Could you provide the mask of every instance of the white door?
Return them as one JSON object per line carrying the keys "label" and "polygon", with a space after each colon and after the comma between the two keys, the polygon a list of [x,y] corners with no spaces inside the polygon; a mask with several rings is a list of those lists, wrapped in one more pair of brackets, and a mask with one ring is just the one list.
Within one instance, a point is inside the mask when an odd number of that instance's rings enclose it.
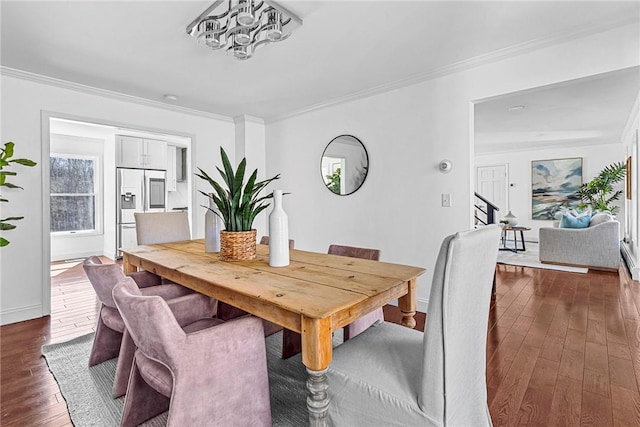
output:
{"label": "white door", "polygon": [[502,165],[480,166],[476,167],[476,192],[500,208],[500,212],[497,214],[499,218],[507,214],[508,210],[507,177],[507,164]]}

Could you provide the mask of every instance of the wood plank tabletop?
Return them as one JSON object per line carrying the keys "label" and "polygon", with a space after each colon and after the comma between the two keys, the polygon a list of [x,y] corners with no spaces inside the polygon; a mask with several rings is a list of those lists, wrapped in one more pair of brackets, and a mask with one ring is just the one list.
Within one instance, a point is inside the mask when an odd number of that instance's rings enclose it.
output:
{"label": "wood plank tabletop", "polygon": [[[268,263],[268,245],[257,245],[257,256],[255,260],[238,262],[222,262],[218,253],[205,253],[203,239],[188,241],[141,246],[124,250],[137,266],[182,283],[199,291],[208,283],[220,289],[230,291],[229,295],[243,295],[257,301],[261,300],[287,311],[314,318],[324,318],[364,302],[369,298],[379,295],[402,295],[406,293],[407,282],[425,272],[424,268],[296,250],[290,250],[291,264],[286,267],[271,268]],[[212,291],[213,295],[225,301],[225,296]]]}

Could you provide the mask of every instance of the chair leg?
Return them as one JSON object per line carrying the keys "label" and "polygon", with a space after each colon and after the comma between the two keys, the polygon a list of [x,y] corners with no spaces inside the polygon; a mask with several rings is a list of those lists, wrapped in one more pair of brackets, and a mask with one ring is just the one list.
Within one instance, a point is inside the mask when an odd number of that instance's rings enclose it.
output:
{"label": "chair leg", "polygon": [[129,380],[121,422],[121,427],[134,427],[168,410],[170,403],[170,399],[156,391],[145,382],[140,373],[134,359]]}
{"label": "chair leg", "polygon": [[302,351],[302,343],[300,334],[292,331],[285,328],[283,331],[282,358],[286,359],[299,353]]}
{"label": "chair leg", "polygon": [[132,367],[136,347],[134,342],[127,330],[125,328],[120,348],[112,392],[114,398],[120,397],[126,393],[128,383]]}
{"label": "chair leg", "polygon": [[111,329],[104,324],[100,313],[99,312],[94,339],[89,359],[89,366],[93,366],[118,356],[122,338],[122,333]]}

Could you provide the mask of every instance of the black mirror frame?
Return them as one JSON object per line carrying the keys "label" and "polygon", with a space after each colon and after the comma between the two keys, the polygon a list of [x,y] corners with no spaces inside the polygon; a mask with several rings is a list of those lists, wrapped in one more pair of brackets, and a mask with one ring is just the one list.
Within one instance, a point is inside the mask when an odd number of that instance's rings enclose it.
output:
{"label": "black mirror frame", "polygon": [[[341,134],[332,139],[326,146],[322,154],[320,161],[321,178],[324,185],[331,193],[340,196],[347,196],[353,194],[361,188],[366,180],[367,176],[368,176],[369,160],[368,152],[365,146],[360,139],[353,135],[347,134]],[[362,148],[364,152],[366,163],[366,172],[364,175],[364,177],[357,188],[350,192],[345,194],[335,193],[334,191],[330,190],[328,185],[324,181],[325,177],[322,174],[322,162],[326,152],[329,147],[333,142],[342,137],[348,137],[352,138],[359,143]]]}

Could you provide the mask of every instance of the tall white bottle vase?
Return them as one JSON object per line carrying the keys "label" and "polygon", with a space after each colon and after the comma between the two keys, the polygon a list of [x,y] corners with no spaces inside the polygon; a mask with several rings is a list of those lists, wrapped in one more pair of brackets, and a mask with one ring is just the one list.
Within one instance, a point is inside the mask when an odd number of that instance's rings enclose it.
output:
{"label": "tall white bottle vase", "polygon": [[273,190],[274,207],[269,216],[269,265],[273,267],[281,267],[288,266],[290,262],[289,253],[288,217],[282,206],[282,190]]}
{"label": "tall white bottle vase", "polygon": [[[222,219],[208,208],[205,214],[205,252],[220,252],[220,232],[223,228]],[[218,210],[212,198],[209,198],[209,204],[211,209]]]}

